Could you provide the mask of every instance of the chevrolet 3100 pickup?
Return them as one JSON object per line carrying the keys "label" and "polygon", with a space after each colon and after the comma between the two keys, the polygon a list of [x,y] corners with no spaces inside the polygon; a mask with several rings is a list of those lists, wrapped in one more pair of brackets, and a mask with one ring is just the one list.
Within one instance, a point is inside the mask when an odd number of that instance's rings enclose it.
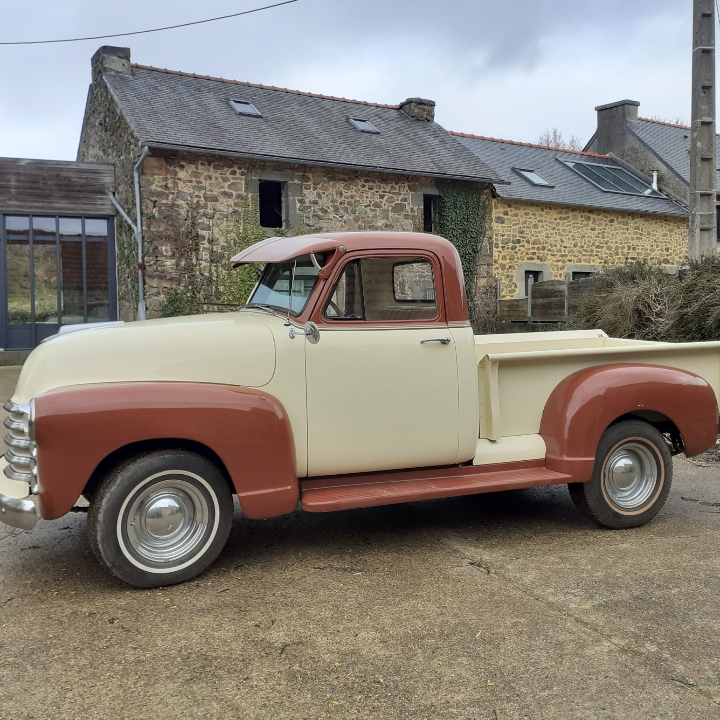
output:
{"label": "chevrolet 3100 pickup", "polygon": [[32,528],[38,516],[51,521],[88,502],[88,532],[94,553],[117,577],[137,587],[168,585],[194,577],[218,557],[229,535],[235,494],[243,514],[253,520],[304,510],[319,512],[566,483],[578,510],[608,528],[627,528],[647,523],[661,508],[670,490],[673,454],[697,455],[713,446],[718,434],[720,343],[673,344],[612,339],[600,331],[475,336],[469,322],[460,259],[450,242],[428,234],[364,232],[270,238],[234,256],[232,265],[253,264],[260,276],[248,303],[236,312],[156,320],[85,329],[50,338],[33,351],[23,367],[13,399],[6,404],[6,450],[0,475],[0,520],[15,527]]}

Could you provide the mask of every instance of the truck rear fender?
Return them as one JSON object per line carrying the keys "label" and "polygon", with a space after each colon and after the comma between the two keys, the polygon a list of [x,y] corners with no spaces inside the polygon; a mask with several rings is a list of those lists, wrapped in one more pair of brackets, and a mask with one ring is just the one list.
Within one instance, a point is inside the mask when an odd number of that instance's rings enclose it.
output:
{"label": "truck rear fender", "polygon": [[295,511],[299,500],[299,486],[295,464],[295,450],[291,427],[283,406],[276,398],[259,390],[225,385],[173,382],[140,382],[76,386],[52,391],[36,398],[36,431],[40,510],[44,519],[56,519],[71,509],[97,471],[105,469],[110,460],[128,457],[128,450],[167,446],[207,448],[206,456],[217,457],[231,480],[243,511],[250,518],[261,519]]}
{"label": "truck rear fender", "polygon": [[569,474],[579,483],[589,480],[593,471],[598,443],[603,433],[611,424],[624,417],[635,415],[653,422],[651,418],[661,416],[668,419],[660,422],[660,430],[666,429],[668,421],[674,425],[680,437],[685,454],[692,457],[714,446],[718,433],[718,407],[714,391],[703,378],[685,370],[663,366],[636,364],[617,364],[587,368],[565,378],[552,392],[544,408],[540,430],[547,447],[546,464],[548,469]]}

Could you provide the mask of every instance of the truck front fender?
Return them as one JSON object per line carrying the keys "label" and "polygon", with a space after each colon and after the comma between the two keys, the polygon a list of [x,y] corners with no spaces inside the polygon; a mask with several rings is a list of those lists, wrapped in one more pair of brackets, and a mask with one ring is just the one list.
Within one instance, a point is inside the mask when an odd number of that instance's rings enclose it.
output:
{"label": "truck front fender", "polygon": [[44,519],[55,519],[69,511],[77,501],[88,481],[103,460],[124,447],[143,441],[190,441],[207,447],[220,458],[232,481],[243,511],[249,518],[260,519],[292,512],[298,506],[299,494],[292,430],[285,410],[277,399],[263,391],[226,385],[174,382],[136,382],[75,386],[51,391],[36,398],[36,432],[40,511]]}
{"label": "truck front fender", "polygon": [[690,372],[670,367],[638,364],[618,364],[593,367],[579,371],[565,378],[552,392],[543,411],[540,432],[546,443],[546,465],[548,469],[571,475],[577,483],[590,480],[593,471],[597,447],[603,433],[613,422],[626,415],[658,413],[673,422],[680,433],[686,456],[692,456],[708,450],[716,441],[718,433],[718,407],[714,391],[703,378]]}

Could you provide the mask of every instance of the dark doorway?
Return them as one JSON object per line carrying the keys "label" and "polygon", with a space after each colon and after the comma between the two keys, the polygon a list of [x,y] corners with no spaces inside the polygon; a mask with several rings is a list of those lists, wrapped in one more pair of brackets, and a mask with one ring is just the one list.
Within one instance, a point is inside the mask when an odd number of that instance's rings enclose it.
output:
{"label": "dark doorway", "polygon": [[276,181],[267,181],[261,180],[259,183],[259,204],[260,226],[268,228],[283,228],[283,183]]}
{"label": "dark doorway", "polygon": [[436,232],[436,216],[437,212],[438,196],[436,195],[425,194],[423,197],[423,232],[432,233]]}

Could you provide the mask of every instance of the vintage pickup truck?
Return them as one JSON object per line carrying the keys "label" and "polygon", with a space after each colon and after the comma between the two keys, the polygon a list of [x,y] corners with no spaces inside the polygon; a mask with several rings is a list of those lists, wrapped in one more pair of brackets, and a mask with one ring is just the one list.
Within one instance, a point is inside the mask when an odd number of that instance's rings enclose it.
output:
{"label": "vintage pickup truck", "polygon": [[217,557],[229,536],[235,494],[246,517],[261,520],[301,509],[319,512],[566,483],[579,510],[608,528],[628,528],[646,523],[661,509],[670,489],[673,453],[695,455],[711,448],[717,439],[720,343],[670,344],[611,339],[601,331],[475,336],[469,323],[460,260],[452,244],[428,234],[364,232],[272,238],[252,246],[232,259],[233,265],[252,264],[260,277],[247,305],[235,312],[96,327],[49,338],[29,355],[7,408],[7,447],[0,476],[0,521],[32,529],[38,516],[51,521],[88,502],[88,529],[93,552],[117,577],[140,588],[167,585],[194,577]]}

